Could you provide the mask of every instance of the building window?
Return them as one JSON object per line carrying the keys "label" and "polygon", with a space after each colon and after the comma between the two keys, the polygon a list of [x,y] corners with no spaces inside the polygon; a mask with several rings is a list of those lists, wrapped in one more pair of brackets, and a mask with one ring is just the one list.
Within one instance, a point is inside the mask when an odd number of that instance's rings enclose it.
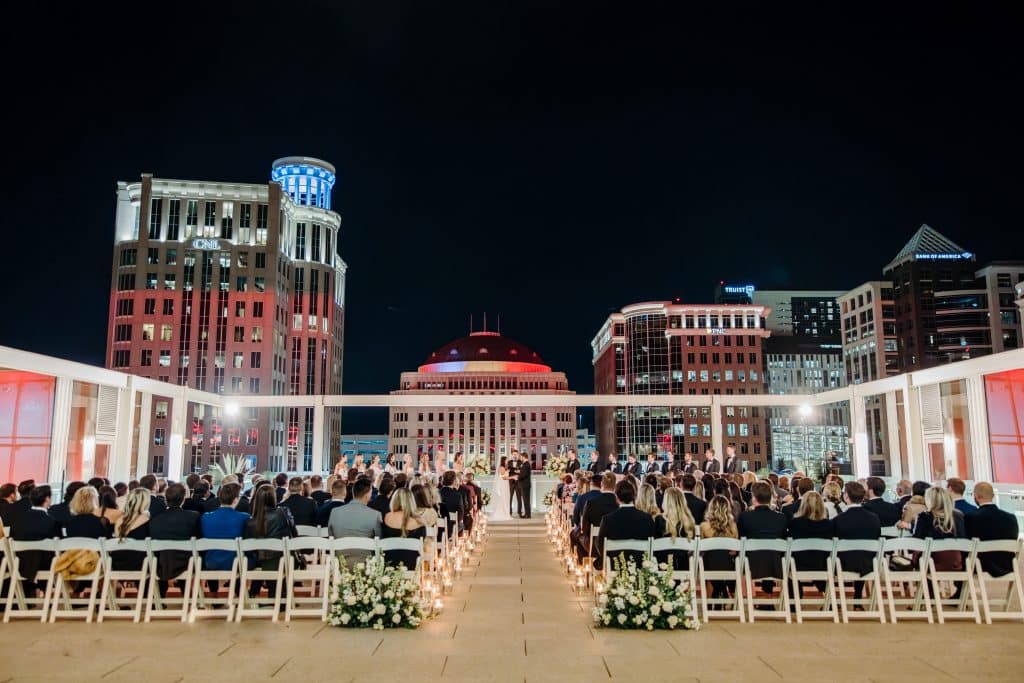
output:
{"label": "building window", "polygon": [[258,301],[253,303],[252,312],[252,317],[257,318],[263,318],[263,301]]}
{"label": "building window", "polygon": [[157,289],[157,282],[158,280],[157,273],[151,273],[146,273],[146,289],[151,290]]}
{"label": "building window", "polygon": [[166,419],[168,415],[168,401],[163,400],[159,400],[155,402],[155,417],[158,419]]}
{"label": "building window", "polygon": [[174,309],[174,299],[163,299],[163,315],[173,315]]}
{"label": "building window", "polygon": [[154,337],[155,326],[154,323],[142,323],[142,341],[152,341]]}
{"label": "building window", "polygon": [[135,273],[125,273],[118,276],[118,290],[120,291],[131,290],[135,288]]}
{"label": "building window", "polygon": [[161,350],[159,353],[159,358],[158,362],[161,367],[170,367],[170,350]]}
{"label": "building window", "polygon": [[155,265],[159,265],[159,248],[147,248],[147,264]]}
{"label": "building window", "polygon": [[172,324],[161,324],[161,341],[172,341]]}
{"label": "building window", "polygon": [[115,341],[120,342],[131,341],[131,334],[132,326],[129,324],[120,324],[115,327]]}
{"label": "building window", "polygon": [[260,390],[260,378],[256,377],[252,377],[250,380],[250,393],[257,394]]}
{"label": "building window", "polygon": [[216,238],[216,202],[205,202],[205,213],[202,238]]}
{"label": "building window", "polygon": [[128,316],[133,315],[133,309],[134,299],[119,299],[117,302],[117,310],[116,315],[121,316]]}
{"label": "building window", "polygon": [[144,301],[144,315],[151,315],[155,314],[155,308],[156,298],[146,298]]}
{"label": "building window", "polygon": [[161,217],[162,199],[158,198],[151,198],[151,212],[148,237],[152,240],[157,240],[160,236],[160,227]]}
{"label": "building window", "polygon": [[130,365],[130,350],[116,350],[113,354],[112,366],[116,368],[127,367]]}
{"label": "building window", "polygon": [[141,365],[147,367],[152,365],[152,350],[144,349],[141,353]]}
{"label": "building window", "polygon": [[153,444],[156,446],[161,446],[165,444],[165,428],[155,428],[154,431],[154,437]]}
{"label": "building window", "polygon": [[256,245],[265,245],[267,242],[268,218],[269,210],[267,204],[260,204],[257,208],[257,217],[256,240]]}
{"label": "building window", "polygon": [[242,352],[234,352],[233,357],[233,368],[243,368],[244,357]]}
{"label": "building window", "polygon": [[164,277],[164,290],[172,291],[176,289],[176,273],[166,273]]}
{"label": "building window", "polygon": [[261,352],[255,351],[250,353],[250,367],[256,369],[261,368]]}

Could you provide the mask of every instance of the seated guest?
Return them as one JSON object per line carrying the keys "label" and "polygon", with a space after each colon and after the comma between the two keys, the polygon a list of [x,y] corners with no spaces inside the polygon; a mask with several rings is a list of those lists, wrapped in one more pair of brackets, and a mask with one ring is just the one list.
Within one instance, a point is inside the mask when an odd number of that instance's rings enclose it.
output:
{"label": "seated guest", "polygon": [[17,499],[17,486],[12,483],[5,483],[0,488],[0,521],[2,521],[2,526],[11,526],[12,524],[15,509],[14,505]]}
{"label": "seated guest", "polygon": [[[752,508],[739,516],[738,529],[741,537],[752,539],[781,539],[786,537],[787,523],[786,516],[771,509],[773,494],[773,487],[768,481],[758,481],[751,485]],[[766,577],[782,577],[781,554],[773,551],[755,551],[747,554],[752,578],[756,580]],[[761,581],[763,591],[770,596],[774,588],[774,581]]]}
{"label": "seated guest", "polygon": [[[634,505],[637,490],[630,482],[624,480],[617,483],[615,487],[615,496],[619,507],[602,517],[599,528],[598,545],[603,550],[605,540],[639,540],[651,538],[655,535],[656,527],[652,516],[636,509]],[[624,551],[627,560],[631,559],[638,564],[643,560],[643,554],[635,551]],[[595,568],[601,569],[602,555],[597,555],[594,560]]]}
{"label": "seated guest", "polygon": [[[150,521],[150,535],[153,540],[185,541],[201,536],[200,514],[192,510],[183,509],[187,492],[183,484],[171,484],[165,494],[167,508],[165,512]],[[157,560],[157,572],[161,595],[166,594],[167,581],[178,576],[187,569],[192,551],[180,550],[165,550],[159,552]],[[197,489],[208,486],[204,480],[197,484]],[[179,580],[178,584],[184,594],[184,582]],[[146,491],[148,497],[148,489],[140,489]]]}
{"label": "seated guest", "polygon": [[602,475],[598,474],[592,474],[583,470],[583,476],[573,508],[571,519],[572,526],[575,530],[579,528],[582,512],[587,502],[601,494],[601,485]]}
{"label": "seated guest", "polygon": [[[796,479],[793,486],[793,501],[781,507],[781,512],[786,516],[787,520],[791,520],[800,509],[802,497],[807,493],[814,490],[814,482],[809,478],[805,478]],[[824,500],[821,500],[823,508],[824,510]],[[826,517],[828,513],[826,509]]]}
{"label": "seated guest", "polygon": [[[367,478],[358,478],[351,488],[352,497],[351,501],[342,506],[334,508],[330,514],[328,525],[330,536],[336,539],[349,537],[376,538],[380,537],[382,520],[379,511],[368,507],[372,484]],[[372,553],[364,550],[346,550],[339,553],[350,566],[363,560]]]}
{"label": "seated guest", "polygon": [[715,494],[715,490],[716,477],[712,474],[704,474],[699,483],[702,485],[703,491],[703,499],[707,504]]}
{"label": "seated guest", "polygon": [[279,473],[274,477],[273,481],[275,488],[275,493],[278,502],[282,501],[287,493],[288,476],[284,473]]}
{"label": "seated guest", "polygon": [[[878,516],[862,506],[866,495],[866,488],[858,482],[852,481],[845,484],[844,496],[846,503],[846,509],[833,519],[835,536],[841,540],[878,540],[881,534],[881,525]],[[863,576],[874,571],[873,561],[877,555],[869,551],[846,551],[838,554],[843,571],[856,572]],[[854,581],[854,599],[862,598],[864,581]]]}
{"label": "seated guest", "polygon": [[69,506],[75,495],[78,490],[85,486],[85,482],[75,481],[70,483],[66,486],[62,503],[50,506],[48,514],[57,521],[62,528],[66,528],[70,520],[73,513],[70,512]]}
{"label": "seated guest", "polygon": [[898,506],[882,499],[886,486],[884,480],[879,477],[871,476],[866,481],[866,499],[862,507],[875,513],[879,518],[882,527],[895,526],[900,518],[900,512]]}
{"label": "seated guest", "polygon": [[[218,492],[219,508],[204,514],[200,519],[200,534],[203,538],[214,539],[230,539],[241,538],[251,515],[237,511],[237,505],[241,496],[241,486],[236,483],[222,484]],[[211,550],[204,553],[203,560],[203,568],[211,570],[231,570],[236,553],[225,550]]]}
{"label": "seated guest", "polygon": [[[701,537],[706,539],[711,538],[727,538],[738,539],[739,535],[735,520],[732,513],[733,509],[732,501],[724,495],[716,494],[708,505],[704,522],[700,525]],[[729,571],[734,569],[736,560],[735,554],[724,550],[708,551],[703,554],[704,568],[709,571]],[[716,581],[711,581],[711,598],[716,599],[728,597],[732,586],[728,581]]]}
{"label": "seated guest", "polygon": [[930,488],[929,483],[922,481],[915,481],[912,486],[912,497],[903,507],[901,519],[897,526],[904,529],[912,529],[917,516],[928,509],[925,498],[926,491]]}
{"label": "seated guest", "polygon": [[331,485],[331,498],[326,501],[318,508],[316,522],[317,526],[327,527],[329,523],[331,512],[336,508],[345,504],[348,489],[347,480],[339,477],[334,479]]}
{"label": "seated guest", "polygon": [[[669,537],[673,539],[680,538],[692,540],[695,534],[696,525],[682,491],[677,488],[670,488],[665,493],[663,501],[663,511],[655,517],[655,538]],[[687,570],[689,566],[689,554],[685,552],[658,551],[654,553],[654,558],[658,564],[666,563],[675,570]]]}
{"label": "seated guest", "polygon": [[[252,516],[247,522],[243,533],[244,538],[265,539],[282,539],[296,536],[295,526],[289,510],[278,506],[276,493],[272,485],[262,485],[255,491],[252,501]],[[246,558],[251,568],[272,571],[277,569],[281,556],[281,552],[261,550]],[[270,596],[276,595],[276,581],[255,580],[250,583],[249,594],[252,597],[258,596],[265,582]]]}
{"label": "seated guest", "polygon": [[100,516],[113,528],[124,513],[117,507],[116,494],[115,490],[110,485],[103,485],[98,490]]}
{"label": "seated guest", "polygon": [[[976,513],[965,516],[965,529],[969,538],[976,538],[981,541],[1000,540],[1017,540],[1019,529],[1017,518],[1013,513],[1001,510],[994,502],[994,490],[989,482],[976,482],[972,493],[978,506]],[[983,552],[978,554],[983,571],[995,577],[1000,577],[1013,571],[1014,552]]]}
{"label": "seated guest", "polygon": [[566,490],[569,489],[571,494],[571,487],[573,483],[573,476],[569,474],[564,474],[559,476],[559,482],[556,488],[556,498],[560,500],[564,499],[566,496]]}
{"label": "seated guest", "polygon": [[[151,502],[150,517],[151,519],[166,511],[166,504],[162,493],[158,493],[160,482],[156,476],[152,474],[147,474],[140,478],[139,483],[140,487],[147,488],[151,493]],[[163,489],[166,490],[166,484]]]}
{"label": "seated guest", "polygon": [[376,496],[371,498],[370,507],[380,512],[382,516],[390,512],[390,498],[395,489],[393,475],[385,473],[379,477],[376,488]]}
{"label": "seated guest", "polygon": [[580,526],[578,530],[574,529],[570,536],[576,547],[579,561],[586,556],[590,547],[590,557],[600,557],[600,546],[599,539],[595,539],[592,549],[590,537],[592,527],[599,527],[604,516],[619,507],[615,493],[617,479],[614,473],[605,471],[601,478],[601,491],[584,505],[580,518]]}
{"label": "seated guest", "polygon": [[324,490],[324,483],[321,475],[312,475],[309,481],[310,491],[311,491],[310,495],[317,507],[321,506],[331,498],[331,495]]}
{"label": "seated guest", "polygon": [[[185,499],[180,507],[184,510],[194,512],[197,516],[206,513],[206,504],[207,498],[211,496],[209,484],[202,479],[198,479],[194,488],[186,488],[185,495]],[[191,496],[187,495],[191,490]],[[169,500],[168,507],[170,507]]]}
{"label": "seated guest", "polygon": [[117,498],[116,499],[118,508],[123,510],[126,498],[129,491],[127,483],[122,482],[117,482],[113,487],[116,493]]}
{"label": "seated guest", "polygon": [[[457,473],[458,485],[459,491],[463,498],[463,504],[466,512],[464,524],[464,531],[469,532],[472,530],[472,526],[475,520],[478,507],[476,489],[468,484],[466,477],[466,473]],[[527,511],[529,508],[529,504],[527,504]]]}
{"label": "seated guest", "polygon": [[[465,486],[471,490],[471,497],[474,504],[474,509],[477,511],[483,510],[482,489],[475,481],[475,475],[473,471],[466,471],[463,475]],[[399,478],[396,474],[396,488],[398,488],[398,480]],[[568,495],[572,496],[572,491],[568,491]]]}
{"label": "seated guest", "polygon": [[660,515],[661,511],[655,499],[655,490],[650,484],[642,484],[637,495],[635,506],[637,510],[641,511],[654,517]]}
{"label": "seated guest", "polygon": [[707,504],[702,497],[696,494],[695,489],[697,483],[695,477],[691,474],[684,474],[681,478],[681,487],[684,493],[686,503],[689,508],[695,524],[699,525],[703,520]]}
{"label": "seated guest", "polygon": [[955,508],[965,516],[973,514],[979,509],[964,498],[966,487],[964,481],[959,478],[949,478],[947,481],[947,488],[953,499]]}
{"label": "seated guest", "polygon": [[65,526],[66,535],[70,537],[91,538],[107,538],[111,536],[112,528],[100,514],[98,493],[92,486],[82,485],[75,493],[69,506],[71,517]]}
{"label": "seated guest", "polygon": [[909,502],[912,497],[912,483],[908,480],[900,480],[897,485],[896,488],[897,501],[895,503],[900,513],[901,519],[904,506]]}
{"label": "seated guest", "polygon": [[302,495],[303,481],[301,477],[292,477],[288,483],[288,493],[278,506],[289,510],[296,525],[316,526],[317,506],[313,498]]}
{"label": "seated guest", "polygon": [[11,520],[7,525],[13,527],[17,519],[20,515],[29,511],[32,507],[30,494],[35,487],[35,481],[30,479],[20,482],[17,487],[18,496],[17,500],[12,503]]}
{"label": "seated guest", "polygon": [[[15,541],[37,541],[62,537],[60,524],[47,513],[51,500],[51,487],[47,485],[33,486],[28,495],[29,507],[18,515],[11,531],[11,538]],[[36,572],[49,570],[54,554],[50,552],[32,550],[18,552],[19,572],[22,579],[22,586],[26,597],[35,597],[37,590],[42,591],[46,587],[35,582]]]}
{"label": "seated guest", "polygon": [[843,501],[843,489],[842,485],[835,481],[830,481],[823,486],[821,494],[829,518],[834,519],[845,510],[845,505]]}
{"label": "seated guest", "polygon": [[446,518],[449,537],[453,538],[455,534],[461,533],[466,513],[463,496],[458,489],[456,472],[450,470],[443,473],[441,478],[442,486],[439,492],[442,503],[447,510],[448,515],[456,512],[458,528],[450,518]]}
{"label": "seated guest", "polygon": [[[925,498],[928,509],[918,514],[913,531],[913,537],[922,539],[966,538],[964,515],[955,509],[952,498],[947,490],[932,486],[925,493]],[[937,571],[961,571],[963,567],[962,556],[959,551],[947,550],[930,553]]]}
{"label": "seated guest", "polygon": [[[140,487],[134,491],[132,495],[126,499],[123,513],[114,524],[112,538],[119,542],[126,540],[138,540],[143,541],[150,537],[150,519],[149,515],[151,495],[147,489]],[[111,554],[112,571],[140,571],[146,558],[146,552],[130,552],[118,552]]]}
{"label": "seated guest", "polygon": [[[812,490],[803,491],[798,501],[800,506],[788,524],[790,538],[796,539],[831,539],[835,536],[834,522],[828,518],[823,499],[818,493]],[[829,552],[823,551],[801,551],[792,555],[798,571],[826,571]],[[814,582],[817,589],[824,594],[826,590],[825,582]],[[801,598],[805,581],[801,582],[799,587]],[[807,481],[813,483],[809,478],[802,478],[800,482]]]}
{"label": "seated guest", "polygon": [[[392,509],[384,516],[381,531],[381,538],[392,538],[397,537],[419,539],[424,539],[426,534],[426,527],[417,516],[417,506],[412,493],[406,489],[398,489],[391,495],[391,503]],[[386,563],[393,566],[401,565],[410,570],[415,570],[419,553],[408,550],[389,550],[384,553]]]}

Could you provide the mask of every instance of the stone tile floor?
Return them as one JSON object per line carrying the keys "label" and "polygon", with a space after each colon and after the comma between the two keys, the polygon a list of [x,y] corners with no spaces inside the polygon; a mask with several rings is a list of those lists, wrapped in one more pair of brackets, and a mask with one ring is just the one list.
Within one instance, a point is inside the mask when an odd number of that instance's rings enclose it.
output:
{"label": "stone tile floor", "polygon": [[945,625],[854,623],[848,625],[714,622],[695,632],[617,632],[591,627],[591,598],[576,596],[554,558],[541,519],[491,525],[487,544],[445,602],[445,611],[418,630],[380,632],[331,628],[310,619],[288,624],[249,620],[241,624],[207,621],[191,625],[165,621],[145,625],[113,621],[105,624],[16,622],[0,626],[0,681],[133,681],[137,682],[298,680],[303,681],[599,681],[771,681],[781,679],[821,681],[1024,681],[1024,625],[951,623]]}

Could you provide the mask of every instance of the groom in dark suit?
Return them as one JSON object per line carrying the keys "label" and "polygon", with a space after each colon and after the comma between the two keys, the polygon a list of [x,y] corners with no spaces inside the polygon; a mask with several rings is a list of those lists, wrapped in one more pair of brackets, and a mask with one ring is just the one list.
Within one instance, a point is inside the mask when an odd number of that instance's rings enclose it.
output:
{"label": "groom in dark suit", "polygon": [[532,467],[528,455],[524,453],[520,455],[522,461],[519,468],[518,475],[519,517],[528,519],[531,518],[531,481]]}
{"label": "groom in dark suit", "polygon": [[518,450],[513,449],[507,464],[507,470],[509,493],[509,514],[512,515],[513,499],[517,501],[521,510],[522,503],[520,497],[520,491],[518,477],[520,466]]}

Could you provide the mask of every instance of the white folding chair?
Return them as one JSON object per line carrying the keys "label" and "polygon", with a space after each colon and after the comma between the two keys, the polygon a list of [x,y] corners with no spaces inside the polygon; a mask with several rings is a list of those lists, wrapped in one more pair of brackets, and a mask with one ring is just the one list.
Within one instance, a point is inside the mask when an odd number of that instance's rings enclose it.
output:
{"label": "white folding chair", "polygon": [[[835,539],[790,539],[789,556],[789,573],[792,588],[791,599],[794,605],[797,623],[803,623],[803,618],[831,618],[835,623],[839,623],[839,612],[835,594],[834,572],[835,568],[834,555]],[[825,562],[826,566],[825,570],[801,570],[797,568],[798,555],[803,552],[817,552],[826,554]],[[801,583],[825,583],[825,588],[821,598],[803,598],[801,592]],[[808,611],[807,606],[817,608]]]}
{"label": "white folding chair", "polygon": [[[701,609],[706,624],[711,617],[738,618],[742,624],[746,619],[742,599],[742,568],[744,563],[743,544],[739,539],[723,538],[703,538],[698,542],[697,553],[698,572],[701,595]],[[724,570],[707,570],[705,556],[714,551],[724,551],[735,553],[733,569]],[[709,598],[709,585],[711,581],[720,582],[732,583],[732,597]],[[722,608],[711,611],[709,606]],[[731,604],[733,609],[726,609]]]}
{"label": "white folding chair", "polygon": [[343,557],[344,551],[360,551],[364,555],[372,555],[378,553],[378,539],[361,537],[342,537],[330,539],[330,553],[335,556],[335,561],[331,562],[333,586],[337,586],[341,579],[341,561],[344,560],[347,566],[355,565],[358,561],[353,562]]}
{"label": "white folding chair", "polygon": [[584,559],[583,565],[583,569],[587,586],[589,588],[592,576],[595,572],[594,567],[594,550],[597,544],[596,542],[599,537],[599,526],[591,525],[588,539],[587,540],[587,555]]}
{"label": "white folding chair", "polygon": [[[928,560],[928,575],[932,589],[932,595],[939,623],[944,624],[946,618],[973,618],[977,624],[981,624],[981,616],[974,584],[974,568],[976,557],[976,541],[970,539],[948,538],[932,540]],[[962,557],[962,569],[958,571],[937,571],[935,561],[937,552],[959,552]],[[941,591],[943,582],[961,583],[960,596],[956,598],[954,590],[949,598],[944,598]],[[956,611],[950,612],[946,610],[952,606]]]}
{"label": "white folding chair", "polygon": [[[145,595],[148,584],[149,564],[147,560],[149,542],[145,540],[125,539],[126,540],[104,539],[102,543],[103,549],[102,560],[103,564],[102,587],[99,613],[96,621],[101,623],[107,618],[131,618],[135,624],[142,620]],[[140,570],[113,570],[114,558],[121,553],[138,553],[142,556]],[[128,584],[135,584],[135,596],[131,598],[117,593],[126,593]]]}
{"label": "white folding chair", "polygon": [[302,537],[306,536],[319,537],[321,534],[321,527],[308,525],[298,525],[296,528],[298,536]]}
{"label": "white folding chair", "polygon": [[5,535],[3,539],[0,539],[0,586],[2,586],[7,579],[10,578],[10,568],[11,564],[8,558],[8,540],[5,527]]}
{"label": "white folding chair", "polygon": [[[234,616],[239,578],[239,564],[238,539],[197,539],[193,545],[193,563],[194,585],[192,589],[189,621],[194,623],[197,618],[214,617],[223,617],[230,622]],[[232,565],[230,569],[211,569],[206,567],[209,551],[233,553]],[[228,581],[226,597],[221,599],[218,594],[221,581]],[[211,595],[207,595],[205,583],[215,582],[216,588]]]}
{"label": "white folding chair", "polygon": [[[685,555],[687,560],[685,569],[677,566],[675,560],[665,571],[679,584],[685,582],[690,592],[690,613],[695,619],[698,613],[697,608],[696,554],[698,545],[698,539],[691,540],[681,537],[663,537],[651,539],[651,556],[657,563],[657,553],[671,551],[673,560],[679,555]],[[659,564],[658,572],[662,571]]]}
{"label": "white folding chair", "polygon": [[[151,540],[149,544],[149,554],[147,560],[149,565],[149,584],[144,622],[149,623],[153,617],[177,617],[183,622],[188,621],[191,604],[191,592],[194,582],[194,566],[195,560],[194,539],[188,541],[180,540]],[[187,563],[184,569],[175,576],[166,578],[167,594],[171,591],[175,583],[180,582],[184,584],[180,598],[173,598],[168,595],[160,595],[158,570],[160,554],[164,552],[179,552],[188,554]]]}
{"label": "white folding chair", "polygon": [[68,583],[60,572],[55,572],[54,587],[51,596],[51,604],[49,618],[50,623],[54,623],[57,617],[84,618],[88,624],[92,622],[100,590],[102,569],[102,544],[99,539],[85,538],[66,538],[58,541],[55,562],[65,553],[78,550],[96,553],[96,563],[92,571],[83,575],[77,575],[69,579],[81,588],[83,584],[88,583],[89,598],[72,598]]}
{"label": "white folding chair", "polygon": [[[883,569],[885,586],[891,621],[896,624],[899,619],[910,619],[925,618],[929,623],[933,623],[933,618],[927,582],[927,565],[929,541],[910,537],[886,539],[883,544]],[[920,553],[915,566],[911,564],[904,570],[892,569],[892,556],[904,557],[914,553]],[[896,598],[894,588],[898,583],[902,597]]]}
{"label": "white folding chair", "polygon": [[631,553],[627,557],[631,557],[633,553],[641,553],[642,555],[637,563],[638,565],[650,557],[651,547],[651,538],[646,539],[628,539],[622,540],[604,539],[602,554],[602,570],[604,578],[606,584],[610,582],[616,573],[613,567],[621,553],[627,552]]}
{"label": "white folding chair", "polygon": [[[284,539],[267,538],[265,539],[244,539],[240,541],[239,548],[242,553],[272,552],[280,554],[275,567],[270,569],[250,568],[248,561],[243,560],[241,564],[241,596],[236,612],[235,618],[238,623],[245,617],[270,617],[276,623],[281,605],[286,563],[286,545]],[[261,598],[258,593],[250,596],[250,584],[254,581],[264,581],[271,582],[268,586],[268,591],[273,594],[266,599]]]}
{"label": "white folding chair", "polygon": [[[757,613],[763,618],[784,618],[788,624],[792,622],[789,608],[788,563],[788,541],[780,539],[743,539],[744,555],[743,565],[746,588],[746,603],[750,621],[754,623]],[[750,564],[751,556],[753,552],[775,553],[779,556],[780,576],[753,577]],[[754,598],[754,582],[772,581],[779,583],[779,598]],[[776,609],[763,611],[756,610],[756,606],[770,606]]]}
{"label": "white folding chair", "polygon": [[[977,579],[986,623],[991,624],[993,620],[1005,620],[1024,621],[1024,590],[1021,583],[1020,559],[1021,555],[1021,540],[1008,540],[978,541],[976,548],[975,573]],[[1012,554],[1011,571],[1000,576],[994,576],[983,569],[984,554],[992,552],[1007,553]],[[989,582],[1007,586],[1004,597],[990,599],[988,587]],[[1018,609],[1011,609],[1015,597]],[[1002,608],[994,611],[993,606]]]}
{"label": "white folding chair", "polygon": [[[332,567],[333,563],[324,559],[330,557],[331,540],[315,536],[302,536],[287,540],[287,568],[285,600],[285,622],[290,621],[293,616],[316,616],[325,621],[327,617],[331,591]],[[305,569],[299,569],[294,553],[305,555],[313,554],[315,560],[325,560],[321,562],[309,562]],[[308,597],[298,595],[299,583],[309,581]],[[305,607],[301,605],[316,605],[316,607]]]}
{"label": "white folding chair", "polygon": [[[56,557],[41,567],[30,577],[21,575],[21,559],[18,554],[25,552],[44,552],[57,553],[57,539],[48,539],[36,541],[19,541],[8,539],[8,553],[10,568],[10,578],[3,620],[5,624],[12,618],[38,618],[42,623],[47,620],[51,593],[54,586],[54,573],[53,568]],[[43,596],[26,595],[21,580],[26,580],[44,583]]]}
{"label": "white folding chair", "polygon": [[[885,603],[882,591],[881,573],[883,540],[879,539],[869,540],[844,539],[836,541],[835,548],[836,553],[835,568],[843,623],[848,623],[850,618],[879,619],[880,623],[885,623]],[[841,555],[846,552],[869,552],[873,554],[871,561],[872,569],[866,574],[844,570]],[[847,581],[863,582],[864,589],[870,587],[870,598],[847,598]],[[860,608],[851,614],[853,607]]]}
{"label": "white folding chair", "polygon": [[898,538],[904,535],[902,530],[895,526],[887,526],[881,528],[881,538]]}
{"label": "white folding chair", "polygon": [[401,566],[403,570],[403,578],[414,581],[422,593],[423,539],[392,537],[394,538],[381,539],[378,544],[379,551],[384,554],[388,551],[412,551],[417,553],[416,562],[414,568],[410,570],[403,563]]}

